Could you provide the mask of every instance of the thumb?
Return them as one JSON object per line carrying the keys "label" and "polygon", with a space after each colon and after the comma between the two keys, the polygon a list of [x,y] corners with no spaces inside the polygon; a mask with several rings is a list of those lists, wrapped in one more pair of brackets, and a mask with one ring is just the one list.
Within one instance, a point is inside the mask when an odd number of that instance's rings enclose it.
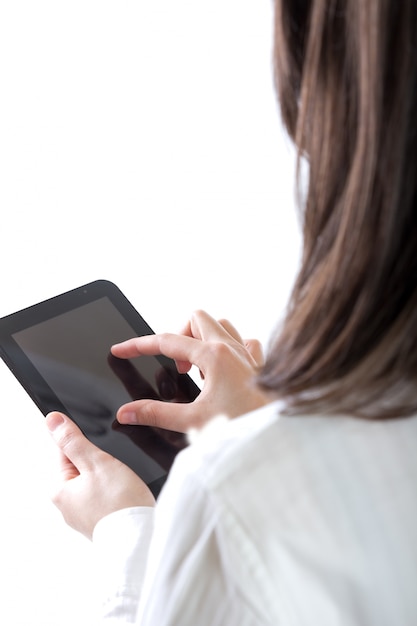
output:
{"label": "thumb", "polygon": [[166,402],[154,400],[138,400],[131,403],[127,403],[120,408],[117,414],[117,419],[121,424],[142,425],[170,430],[185,433],[188,431],[189,427],[195,425],[189,407],[192,404],[184,403]]}
{"label": "thumb", "polygon": [[88,440],[76,424],[64,414],[56,412],[51,412],[46,417],[46,425],[54,441],[58,447],[61,453],[61,460],[62,470],[67,469],[71,466],[75,467],[80,473],[93,467],[93,462],[94,456],[98,451],[97,447]]}

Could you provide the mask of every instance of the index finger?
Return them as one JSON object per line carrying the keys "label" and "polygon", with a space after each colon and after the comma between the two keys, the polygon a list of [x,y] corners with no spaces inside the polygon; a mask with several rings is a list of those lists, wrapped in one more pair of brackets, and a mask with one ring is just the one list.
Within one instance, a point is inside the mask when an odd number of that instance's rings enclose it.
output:
{"label": "index finger", "polygon": [[146,355],[164,355],[177,361],[187,361],[200,367],[203,353],[200,348],[201,342],[193,338],[187,336],[166,333],[155,335],[146,335],[141,337],[133,338],[121,343],[111,346],[111,353],[115,356],[121,358],[131,358]]}

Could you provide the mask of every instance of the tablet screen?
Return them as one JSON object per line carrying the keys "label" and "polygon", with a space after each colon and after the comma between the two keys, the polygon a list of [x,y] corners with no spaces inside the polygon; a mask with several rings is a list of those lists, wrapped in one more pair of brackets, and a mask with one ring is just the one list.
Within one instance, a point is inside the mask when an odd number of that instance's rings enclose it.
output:
{"label": "tablet screen", "polygon": [[[116,412],[121,405],[134,399],[146,398],[181,402],[193,400],[199,391],[191,386],[192,380],[187,377],[184,388],[184,376],[177,373],[174,363],[164,357],[143,356],[125,361],[110,354],[111,345],[138,335],[109,297],[103,296],[12,333],[11,338],[40,375],[29,390],[39,406],[50,409],[54,404],[54,398],[58,398],[64,411],[76,422],[87,437],[94,443],[131,467],[150,487],[157,494],[178,451],[186,445],[185,435],[143,426],[121,426],[116,419]],[[17,353],[13,361],[19,361]],[[190,398],[190,388],[194,395]]]}

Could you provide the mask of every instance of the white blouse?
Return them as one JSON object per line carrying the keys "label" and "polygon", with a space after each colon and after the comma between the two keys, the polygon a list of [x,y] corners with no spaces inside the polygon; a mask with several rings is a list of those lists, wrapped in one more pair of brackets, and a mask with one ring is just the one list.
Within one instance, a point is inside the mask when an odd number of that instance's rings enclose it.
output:
{"label": "white blouse", "polygon": [[368,421],[345,417],[280,417],[277,402],[233,421],[214,420],[177,459],[155,509],[141,507],[119,511],[98,522],[93,539],[105,592],[102,625],[139,624],[143,626],[408,626],[417,625],[417,417],[384,421]]}

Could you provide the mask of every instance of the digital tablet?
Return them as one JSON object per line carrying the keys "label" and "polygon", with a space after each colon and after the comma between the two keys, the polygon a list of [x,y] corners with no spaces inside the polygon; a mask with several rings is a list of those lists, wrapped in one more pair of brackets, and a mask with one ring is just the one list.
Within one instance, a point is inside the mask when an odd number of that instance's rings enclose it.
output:
{"label": "digital tablet", "polygon": [[137,399],[149,398],[172,402],[192,402],[201,390],[188,375],[178,373],[174,361],[163,356],[141,356],[130,360],[118,359],[110,353],[111,346],[132,337],[153,334],[152,330],[120,290],[111,281],[99,280],[72,290],[0,319],[0,356],[44,415],[55,410],[63,412],[75,421],[89,440],[126,464],[142,478],[157,498],[177,453],[186,446],[186,437],[181,434],[153,427],[120,425],[115,418],[121,404]]}

